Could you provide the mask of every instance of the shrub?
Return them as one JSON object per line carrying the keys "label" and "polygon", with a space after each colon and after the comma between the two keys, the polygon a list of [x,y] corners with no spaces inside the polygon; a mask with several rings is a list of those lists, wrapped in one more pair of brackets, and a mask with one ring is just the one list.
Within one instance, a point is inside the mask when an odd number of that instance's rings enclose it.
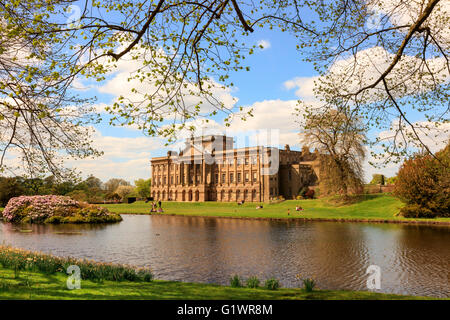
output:
{"label": "shrub", "polygon": [[305,198],[312,199],[314,198],[315,191],[312,189],[308,189],[306,193],[305,194]]}
{"label": "shrub", "polygon": [[446,217],[450,216],[450,174],[449,170],[450,162],[450,143],[444,149],[436,153],[435,156],[419,154],[405,161],[398,172],[397,179],[395,183],[394,194],[402,200],[408,205],[400,211],[400,215],[407,217],[437,217],[439,216]]}
{"label": "shrub", "polygon": [[311,278],[307,278],[302,280],[303,284],[303,287],[306,292],[312,292],[314,289],[316,285],[315,281]]}
{"label": "shrub", "polygon": [[247,286],[247,287],[252,288],[258,288],[260,284],[260,280],[255,276],[251,276],[253,277],[248,278],[246,282]]}
{"label": "shrub", "polygon": [[10,199],[7,206],[2,213],[4,220],[8,222],[37,223],[90,223],[117,222],[123,219],[117,214],[111,213],[105,208],[99,207],[82,202],[75,201],[68,197],[64,196],[47,195],[45,196],[23,196]]}
{"label": "shrub", "polygon": [[302,187],[299,191],[298,195],[302,198],[305,198],[305,195],[309,188],[307,187]]}
{"label": "shrub", "polygon": [[268,289],[269,290],[277,290],[280,286],[279,282],[278,280],[274,278],[270,278],[265,281],[264,288]]}
{"label": "shrub", "polygon": [[410,204],[400,209],[399,215],[404,217],[407,218],[432,218],[437,217],[435,213],[429,209],[425,207],[423,207],[417,204]]}
{"label": "shrub", "polygon": [[384,175],[382,174],[373,174],[372,177],[372,181],[371,179],[370,184],[372,184],[385,185],[386,179]]}
{"label": "shrub", "polygon": [[242,285],[242,281],[240,277],[237,275],[235,275],[230,278],[230,286],[235,288],[240,287],[244,286]]}

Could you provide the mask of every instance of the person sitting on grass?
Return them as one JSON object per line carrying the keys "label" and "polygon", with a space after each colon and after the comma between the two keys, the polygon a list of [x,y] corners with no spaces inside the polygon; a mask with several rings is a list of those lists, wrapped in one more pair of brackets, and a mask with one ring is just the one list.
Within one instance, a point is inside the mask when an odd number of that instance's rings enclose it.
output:
{"label": "person sitting on grass", "polygon": [[298,206],[296,206],[296,211],[300,211],[304,210],[302,207]]}
{"label": "person sitting on grass", "polygon": [[260,205],[255,208],[257,209],[262,209],[263,207],[264,206]]}
{"label": "person sitting on grass", "polygon": [[162,207],[158,208],[157,212],[159,213],[163,213],[164,212],[162,208],[160,208]]}

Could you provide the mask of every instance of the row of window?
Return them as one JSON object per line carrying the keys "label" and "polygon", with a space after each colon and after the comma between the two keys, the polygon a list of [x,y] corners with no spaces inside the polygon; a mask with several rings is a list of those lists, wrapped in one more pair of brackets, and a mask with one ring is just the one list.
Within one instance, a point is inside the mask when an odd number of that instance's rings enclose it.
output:
{"label": "row of window", "polygon": [[[236,159],[236,163],[239,165],[243,165],[243,164],[247,165],[251,164],[256,165],[257,163],[257,156],[249,158],[248,157],[244,158],[238,158]],[[166,170],[167,168],[167,164],[162,164],[158,165],[154,165],[153,168],[155,172],[162,172]],[[235,159],[234,158],[232,159],[227,159],[222,163],[222,161],[216,161],[217,164],[224,164],[230,165],[230,166],[235,164]],[[170,166],[170,169],[173,170],[175,169],[175,164],[172,163]],[[199,170],[200,168],[200,164],[194,164],[196,165]]]}
{"label": "row of window", "polygon": [[[177,190],[173,192],[172,190],[167,193],[164,189],[162,192],[153,192],[153,196],[155,199],[170,200],[193,201],[191,200],[199,201],[199,191],[191,191],[193,190],[178,192]],[[246,190],[236,190],[235,192],[232,190],[227,191],[223,190],[217,193],[218,200],[226,201],[227,200],[232,200],[233,198],[237,200],[256,200],[257,191],[253,189],[254,190],[250,190],[244,189]]]}
{"label": "row of window", "polygon": [[[219,175],[217,172],[214,176],[214,180],[213,183],[235,183],[235,177],[238,184],[242,182],[242,181],[246,182],[250,182],[250,176],[249,172],[245,172],[243,176],[241,172],[237,172],[236,177],[234,173],[229,173],[229,178],[227,182],[226,176],[227,177],[226,173],[222,173],[219,182]],[[156,185],[164,184],[163,185],[167,184],[167,176],[158,176],[154,178]],[[175,184],[173,183],[179,184],[180,182],[179,176],[177,175],[174,181],[174,176],[170,176],[170,184]],[[253,182],[257,182],[257,171],[253,172],[251,178]],[[197,174],[196,179],[196,183],[200,183],[202,176]],[[193,184],[193,176],[189,176],[190,180],[189,182]],[[184,182],[186,184],[186,176]]]}

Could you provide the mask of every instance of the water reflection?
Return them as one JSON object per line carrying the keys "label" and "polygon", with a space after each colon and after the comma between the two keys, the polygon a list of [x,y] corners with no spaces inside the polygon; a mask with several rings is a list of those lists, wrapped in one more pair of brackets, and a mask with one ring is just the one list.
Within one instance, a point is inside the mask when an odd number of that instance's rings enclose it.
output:
{"label": "water reflection", "polygon": [[232,274],[238,274],[246,278],[255,274],[262,279],[273,276],[281,280],[283,286],[298,286],[294,275],[313,276],[321,289],[335,289],[366,290],[366,268],[373,263],[382,269],[381,292],[387,292],[422,295],[450,296],[449,270],[450,264],[450,228],[444,227],[323,222],[269,221],[167,216],[127,216],[121,223],[109,225],[28,225],[20,226],[4,223],[0,224],[0,241],[19,247],[47,252],[58,255],[79,257],[151,267],[157,278],[164,279],[227,284]]}

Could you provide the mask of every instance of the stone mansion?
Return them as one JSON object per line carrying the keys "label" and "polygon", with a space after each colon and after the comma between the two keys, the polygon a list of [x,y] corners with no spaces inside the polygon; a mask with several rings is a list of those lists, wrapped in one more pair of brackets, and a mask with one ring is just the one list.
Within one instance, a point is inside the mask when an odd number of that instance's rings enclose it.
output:
{"label": "stone mansion", "polygon": [[294,199],[302,187],[315,185],[317,181],[317,153],[310,153],[306,147],[301,151],[292,151],[287,144],[284,149],[260,146],[234,149],[233,138],[222,135],[205,136],[188,138],[185,143],[185,148],[178,153],[169,150],[167,156],[151,158],[152,172],[152,196],[155,200],[192,201],[232,201],[263,202],[282,196],[286,199]]}

